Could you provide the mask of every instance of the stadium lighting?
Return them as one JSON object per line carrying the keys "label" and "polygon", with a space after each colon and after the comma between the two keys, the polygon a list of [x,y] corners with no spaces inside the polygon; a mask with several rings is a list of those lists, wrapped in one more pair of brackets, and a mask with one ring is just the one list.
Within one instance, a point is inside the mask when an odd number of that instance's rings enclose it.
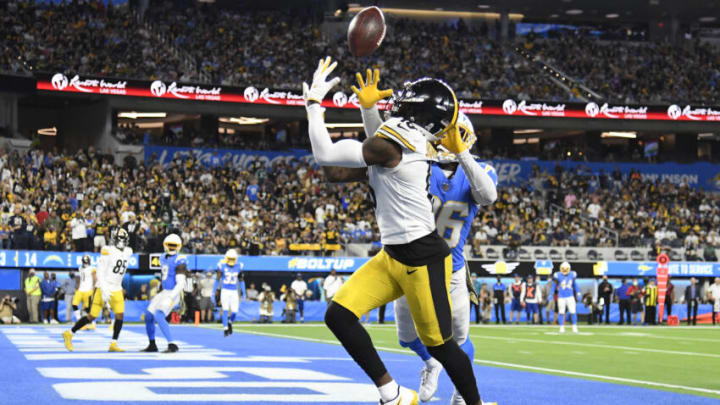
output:
{"label": "stadium lighting", "polygon": [[568,11],[567,9],[565,13],[568,15],[579,15],[583,14],[583,10],[577,9],[569,9]]}
{"label": "stadium lighting", "polygon": [[270,120],[266,118],[244,117],[219,117],[219,122],[236,124],[237,125],[257,125],[266,123]]}
{"label": "stadium lighting", "polygon": [[361,123],[326,123],[326,127],[330,129],[341,128],[363,128],[363,124]]}
{"label": "stadium lighting", "polygon": [[488,9],[492,6],[489,5],[481,4],[480,3],[477,7],[481,9]]}
{"label": "stadium lighting", "polygon": [[618,18],[619,16],[619,14],[615,13],[610,13],[605,15],[606,18],[611,19]]}
{"label": "stadium lighting", "polygon": [[145,129],[159,128],[163,128],[164,126],[164,122],[143,122],[135,124],[138,128]]}
{"label": "stadium lighting", "polygon": [[118,118],[138,119],[141,118],[166,118],[168,113],[160,112],[137,112],[131,111],[133,112],[121,112],[118,114]]}
{"label": "stadium lighting", "polygon": [[513,134],[529,134],[542,133],[543,131],[543,129],[517,129],[513,131]]}
{"label": "stadium lighting", "polygon": [[57,134],[57,129],[56,127],[53,127],[49,128],[42,128],[37,130],[37,134],[39,135],[50,136],[56,136]]}
{"label": "stadium lighting", "polygon": [[[454,18],[465,18],[492,19],[499,20],[501,16],[501,13],[487,12],[479,12],[439,10],[403,9],[405,8],[389,8],[381,7],[382,11],[386,14],[392,14],[404,17],[431,17]],[[514,21],[520,21],[525,17],[524,14],[518,13],[508,13],[509,20]],[[350,7],[347,12],[354,13],[358,13],[362,9],[359,7]]]}
{"label": "stadium lighting", "polygon": [[714,16],[703,16],[705,17],[700,17],[699,20],[701,22],[712,22],[716,21],[717,18]]}
{"label": "stadium lighting", "polygon": [[612,131],[608,132],[604,132],[601,134],[601,138],[622,138],[633,139],[637,138],[637,133],[635,132],[625,132]]}

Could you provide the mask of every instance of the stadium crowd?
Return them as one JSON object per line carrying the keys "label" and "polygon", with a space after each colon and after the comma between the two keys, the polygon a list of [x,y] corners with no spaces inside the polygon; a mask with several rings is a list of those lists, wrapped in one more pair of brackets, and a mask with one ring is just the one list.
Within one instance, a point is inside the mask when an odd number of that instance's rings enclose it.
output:
{"label": "stadium crowd", "polygon": [[[428,75],[443,78],[455,88],[460,97],[503,99],[572,100],[577,97],[555,84],[535,66],[516,54],[513,43],[496,41],[495,31],[485,24],[470,28],[461,21],[454,25],[431,24],[391,19],[383,46],[370,57],[349,58],[344,33],[324,29],[308,17],[289,12],[237,12],[208,5],[180,6],[168,1],[152,5],[142,17],[126,6],[105,6],[99,1],[73,1],[52,5],[30,1],[0,2],[0,42],[7,51],[0,55],[0,71],[22,71],[32,66],[34,71],[75,73],[108,77],[123,77],[300,90],[301,78],[310,79],[314,64],[298,61],[313,61],[328,54],[341,62],[338,73],[349,83],[357,72],[374,65],[384,71],[384,84],[397,88],[406,80]],[[718,101],[719,51],[709,45],[689,43],[685,46],[617,41],[603,42],[564,36],[529,45],[532,50],[610,99],[625,102],[648,101]],[[234,52],[227,52],[227,44],[235,44]]]}
{"label": "stadium crowd", "polygon": [[[5,148],[0,149],[0,192],[3,198],[1,203],[0,248],[97,251],[107,243],[117,226],[129,231],[131,245],[135,251],[162,251],[161,240],[170,230],[181,234],[188,252],[220,253],[234,247],[245,255],[330,254],[349,242],[372,243],[379,239],[367,186],[363,183],[329,184],[315,166],[303,160],[277,161],[270,167],[261,161],[254,161],[243,169],[217,165],[208,169],[194,159],[177,157],[165,168],[152,159],[139,165],[130,159],[122,165],[91,147],[71,155],[56,151],[46,152],[34,149],[23,155]],[[528,183],[522,186],[500,186],[498,200],[493,206],[482,209],[475,223],[470,242],[477,254],[481,245],[493,244],[510,246],[579,246],[686,247],[686,254],[711,260],[720,246],[720,236],[715,229],[720,221],[720,198],[689,186],[644,181],[638,172],[625,177],[617,170],[611,173],[590,173],[581,168],[568,172],[558,165],[552,174],[536,170]]]}

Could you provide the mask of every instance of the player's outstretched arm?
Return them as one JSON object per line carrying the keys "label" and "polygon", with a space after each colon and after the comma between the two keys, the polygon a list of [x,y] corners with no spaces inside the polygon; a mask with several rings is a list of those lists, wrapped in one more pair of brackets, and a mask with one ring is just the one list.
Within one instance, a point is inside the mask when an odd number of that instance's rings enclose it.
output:
{"label": "player's outstretched arm", "polygon": [[495,183],[489,175],[486,169],[491,167],[483,168],[472,156],[469,151],[468,147],[463,141],[458,127],[455,125],[441,141],[442,145],[455,154],[467,177],[471,187],[471,191],[473,198],[478,205],[489,205],[495,202],[497,198],[497,192]]}

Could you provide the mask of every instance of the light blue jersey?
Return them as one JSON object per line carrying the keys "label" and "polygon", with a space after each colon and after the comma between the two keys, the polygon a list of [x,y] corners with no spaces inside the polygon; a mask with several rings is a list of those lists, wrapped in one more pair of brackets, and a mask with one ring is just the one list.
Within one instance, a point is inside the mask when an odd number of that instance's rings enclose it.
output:
{"label": "light blue jersey", "polygon": [[162,278],[162,290],[171,290],[175,288],[176,284],[176,270],[178,266],[183,265],[187,266],[187,257],[182,254],[170,255],[166,254],[162,254],[160,258]]}
{"label": "light blue jersey", "polygon": [[[470,184],[462,167],[459,165],[454,175],[448,178],[438,164],[433,164],[431,170],[430,193],[433,197],[433,210],[437,226],[437,233],[445,239],[452,251],[453,263],[453,271],[457,271],[463,268],[465,264],[463,249],[473,221],[479,209],[478,204],[473,200]],[[491,166],[484,163],[478,163],[486,171],[497,186],[497,174]]]}
{"label": "light blue jersey", "polygon": [[557,287],[558,298],[562,298],[575,297],[575,293],[579,291],[577,285],[576,281],[577,275],[575,271],[571,271],[566,275],[561,272],[556,272],[553,276],[554,280],[553,285],[551,291],[552,291]]}
{"label": "light blue jersey", "polygon": [[238,290],[238,281],[242,274],[242,264],[238,262],[231,266],[223,260],[218,265],[218,271],[222,273],[222,289]]}

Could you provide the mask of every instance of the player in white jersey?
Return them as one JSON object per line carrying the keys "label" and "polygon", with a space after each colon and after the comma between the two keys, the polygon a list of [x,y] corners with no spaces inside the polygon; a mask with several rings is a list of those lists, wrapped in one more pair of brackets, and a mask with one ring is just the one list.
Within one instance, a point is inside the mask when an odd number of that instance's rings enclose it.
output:
{"label": "player in white jersey", "polygon": [[[389,118],[362,143],[352,140],[342,140],[333,144],[325,125],[321,103],[328,91],[339,82],[339,78],[326,79],[337,65],[328,58],[320,61],[311,86],[303,83],[313,155],[320,166],[347,167],[348,178],[363,179],[368,177],[376,208],[376,217],[384,247],[379,253],[354,273],[333,298],[325,316],[325,322],[355,361],[378,387],[381,405],[417,405],[417,394],[412,390],[399,386],[390,376],[374,348],[367,332],[359,322],[359,317],[371,310],[405,295],[419,336],[430,352],[444,367],[462,396],[472,405],[481,404],[471,361],[453,339],[451,307],[449,292],[453,258],[447,243],[437,234],[431,202],[428,196],[429,158],[437,153],[431,143],[442,143],[452,152],[457,154],[466,150],[456,127],[459,111],[457,99],[453,91],[442,81],[426,78],[408,84],[402,92],[394,98]],[[378,114],[377,110],[365,111],[372,106],[363,106],[362,114]]]}
{"label": "player in white jersey", "polygon": [[[76,322],[82,317],[82,313],[89,313],[90,309],[90,302],[97,279],[96,268],[91,263],[91,257],[88,255],[84,255],[82,259],[82,264],[78,271],[80,278],[80,282],[78,288],[75,293],[72,300],[73,311]],[[92,325],[91,329],[95,328],[94,322],[88,326]],[[82,304],[82,312],[80,309],[80,304]]]}
{"label": "player in white jersey", "polygon": [[109,245],[102,248],[98,265],[96,286],[93,293],[90,313],[76,322],[72,329],[63,333],[66,348],[72,352],[72,335],[99,316],[104,306],[108,303],[115,316],[113,328],[113,337],[109,348],[109,352],[120,352],[125,351],[117,346],[117,340],[123,325],[124,307],[124,300],[122,282],[133,252],[127,245],[129,241],[129,234],[123,229],[119,229],[116,233],[114,240],[114,246]]}

